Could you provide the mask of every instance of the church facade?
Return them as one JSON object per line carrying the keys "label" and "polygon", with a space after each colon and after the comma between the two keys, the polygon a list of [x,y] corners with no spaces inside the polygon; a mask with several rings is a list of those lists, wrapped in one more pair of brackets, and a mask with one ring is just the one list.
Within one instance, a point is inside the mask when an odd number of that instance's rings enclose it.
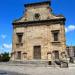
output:
{"label": "church facade", "polygon": [[11,60],[15,61],[19,61],[34,60],[48,60],[50,61],[59,59],[61,60],[66,58],[66,52],[65,35],[65,17],[61,15],[57,15],[53,14],[53,12],[51,6],[51,2],[49,1],[43,1],[45,2],[32,3],[23,5],[25,6],[25,11],[22,17],[16,20],[12,23],[13,25],[13,38],[12,47]]}

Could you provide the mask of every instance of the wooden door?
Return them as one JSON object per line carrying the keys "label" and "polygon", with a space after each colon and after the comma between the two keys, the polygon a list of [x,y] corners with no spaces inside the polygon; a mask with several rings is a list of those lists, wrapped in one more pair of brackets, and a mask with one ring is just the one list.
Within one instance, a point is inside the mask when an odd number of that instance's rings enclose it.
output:
{"label": "wooden door", "polygon": [[34,46],[34,59],[41,59],[41,46]]}

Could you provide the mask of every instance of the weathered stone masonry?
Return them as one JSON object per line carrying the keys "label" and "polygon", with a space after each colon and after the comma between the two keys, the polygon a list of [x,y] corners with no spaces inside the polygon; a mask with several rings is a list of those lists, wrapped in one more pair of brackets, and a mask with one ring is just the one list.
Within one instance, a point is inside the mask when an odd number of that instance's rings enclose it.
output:
{"label": "weathered stone masonry", "polygon": [[25,4],[25,11],[24,16],[19,19],[14,21],[13,24],[13,36],[12,55],[11,60],[17,60],[15,61],[19,60],[23,61],[28,60],[35,60],[33,59],[38,60],[36,59],[45,60],[53,61],[51,60],[61,59],[61,60],[65,59],[66,53],[65,35],[65,28],[64,26],[65,22],[65,18],[61,15],[56,15],[52,14],[52,10],[50,6],[51,2],[49,1],[44,1],[46,2],[33,3],[29,4]]}

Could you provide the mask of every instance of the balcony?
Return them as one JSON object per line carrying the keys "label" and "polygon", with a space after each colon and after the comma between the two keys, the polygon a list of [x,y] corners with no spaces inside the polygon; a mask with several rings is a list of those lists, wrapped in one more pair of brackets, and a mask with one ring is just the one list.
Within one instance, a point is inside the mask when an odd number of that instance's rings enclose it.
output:
{"label": "balcony", "polygon": [[55,45],[60,45],[62,43],[59,41],[52,41],[51,43]]}
{"label": "balcony", "polygon": [[19,48],[23,46],[23,43],[16,43],[16,47]]}
{"label": "balcony", "polygon": [[59,41],[52,41],[52,43],[62,43]]}

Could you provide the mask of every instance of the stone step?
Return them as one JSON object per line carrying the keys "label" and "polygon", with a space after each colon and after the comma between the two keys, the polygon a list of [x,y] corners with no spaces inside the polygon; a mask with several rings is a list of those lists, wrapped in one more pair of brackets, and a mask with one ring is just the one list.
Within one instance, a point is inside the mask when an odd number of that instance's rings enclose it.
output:
{"label": "stone step", "polygon": [[28,60],[24,61],[11,61],[8,63],[19,64],[48,64],[48,61],[44,61],[36,60]]}
{"label": "stone step", "polygon": [[0,63],[1,66],[1,64],[6,65],[19,66],[24,66],[27,67],[25,66],[29,67],[33,67],[31,66],[36,67],[60,67],[54,63],[51,64],[53,65],[49,65],[49,61],[47,60],[28,60],[24,61],[10,61],[6,63]]}

